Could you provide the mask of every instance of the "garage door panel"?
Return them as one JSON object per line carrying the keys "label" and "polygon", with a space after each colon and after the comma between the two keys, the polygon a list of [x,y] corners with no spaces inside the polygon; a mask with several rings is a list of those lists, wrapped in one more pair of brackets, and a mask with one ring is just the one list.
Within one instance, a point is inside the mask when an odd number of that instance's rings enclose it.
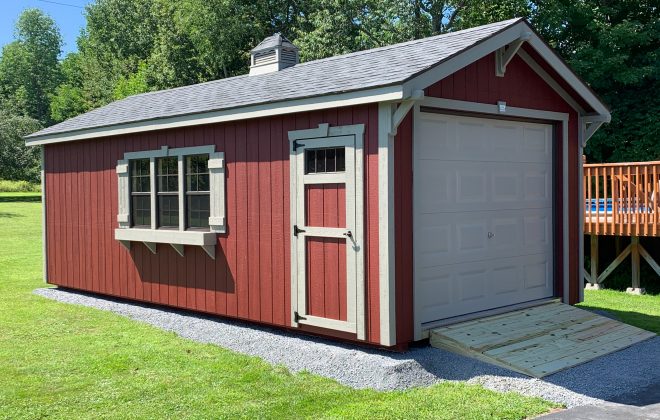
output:
{"label": "garage door panel", "polygon": [[552,219],[547,216],[548,209],[525,209],[508,211],[504,214],[497,211],[426,214],[417,216],[420,226],[416,231],[416,244],[415,249],[418,265],[422,267],[435,266],[456,263],[467,263],[477,261],[543,252],[551,252],[552,244],[550,233]]}
{"label": "garage door panel", "polygon": [[449,212],[487,210],[502,210],[528,208],[550,207],[552,194],[551,183],[551,169],[549,165],[545,165],[530,163],[516,164],[496,162],[466,162],[420,160],[416,172],[416,193],[424,196],[424,200],[418,200],[419,208],[416,210],[422,213],[437,212]]}
{"label": "garage door panel", "polygon": [[545,286],[551,283],[551,272],[546,253],[534,255],[513,257],[499,260],[478,262],[467,265],[459,264],[429,268],[420,272],[420,281],[416,284],[419,288],[420,304],[419,311],[422,323],[514,304],[548,297]]}
{"label": "garage door panel", "polygon": [[[416,142],[416,146],[421,159],[515,162],[533,162],[542,163],[547,162],[551,159],[552,151],[552,143],[545,140],[552,135],[552,127],[548,125],[532,124],[524,124],[519,122],[428,114],[423,114]],[[485,136],[489,142],[480,141]]]}
{"label": "garage door panel", "polygon": [[553,249],[552,126],[546,125],[488,119],[440,115],[423,114],[415,136],[414,193],[415,302],[421,323],[553,296]]}

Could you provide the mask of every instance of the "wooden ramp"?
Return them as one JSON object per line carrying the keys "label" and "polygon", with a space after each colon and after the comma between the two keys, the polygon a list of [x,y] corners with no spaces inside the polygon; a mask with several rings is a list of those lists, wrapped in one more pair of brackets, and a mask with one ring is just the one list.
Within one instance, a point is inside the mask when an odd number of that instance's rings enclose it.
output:
{"label": "wooden ramp", "polygon": [[540,378],[622,349],[655,336],[655,334],[572,306],[560,303],[549,303],[543,305],[433,329],[430,333],[430,342],[432,346],[474,358],[534,377]]}

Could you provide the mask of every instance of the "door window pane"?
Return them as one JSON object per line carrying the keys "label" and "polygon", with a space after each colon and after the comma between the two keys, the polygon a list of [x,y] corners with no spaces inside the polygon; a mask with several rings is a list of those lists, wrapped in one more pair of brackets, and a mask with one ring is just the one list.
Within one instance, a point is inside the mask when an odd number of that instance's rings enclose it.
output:
{"label": "door window pane", "polygon": [[345,147],[338,147],[336,148],[307,149],[305,152],[305,174],[345,172]]}

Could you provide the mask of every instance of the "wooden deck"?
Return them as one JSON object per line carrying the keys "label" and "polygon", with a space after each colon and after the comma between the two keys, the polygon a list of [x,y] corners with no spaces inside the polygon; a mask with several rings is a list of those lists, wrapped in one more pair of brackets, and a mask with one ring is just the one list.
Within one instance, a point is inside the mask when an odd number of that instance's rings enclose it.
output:
{"label": "wooden deck", "polygon": [[[589,283],[587,287],[594,289],[602,288],[601,283],[630,255],[632,263],[631,282],[633,286],[626,290],[631,293],[640,294],[644,293],[640,280],[640,256],[646,261],[660,277],[660,266],[640,243],[640,237],[651,237],[660,236],[660,161],[651,162],[632,162],[609,164],[584,164],[583,190],[584,194],[584,233],[591,236],[591,249],[590,270],[583,269],[582,276]],[[603,272],[599,272],[599,242],[598,237],[603,235],[628,236],[631,243],[609,265]]]}
{"label": "wooden deck", "polygon": [[560,303],[550,303],[544,305],[515,311],[504,314],[437,328],[430,332],[430,341],[432,346],[474,358],[534,377],[540,378],[622,349],[655,336],[655,334],[575,307]]}
{"label": "wooden deck", "polygon": [[660,236],[660,162],[631,162],[611,164],[585,164],[583,181],[584,201],[584,234],[597,235],[645,236]]}

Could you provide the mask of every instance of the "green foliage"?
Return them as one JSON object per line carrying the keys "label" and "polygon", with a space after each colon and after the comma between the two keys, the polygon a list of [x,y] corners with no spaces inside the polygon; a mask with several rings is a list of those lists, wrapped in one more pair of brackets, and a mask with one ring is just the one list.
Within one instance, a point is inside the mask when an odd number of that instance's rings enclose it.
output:
{"label": "green foliage", "polygon": [[140,63],[136,72],[125,77],[121,77],[118,81],[113,92],[113,99],[117,100],[125,98],[125,97],[149,91],[149,88],[146,76],[147,68],[145,63]]}
{"label": "green foliage", "polygon": [[660,43],[660,20],[654,0],[533,0],[301,0],[107,0],[97,0],[86,7],[87,24],[78,39],[78,51],[68,55],[58,64],[61,41],[58,29],[48,16],[36,9],[27,9],[18,20],[15,41],[4,46],[0,60],[0,106],[5,112],[33,117],[45,125],[62,121],[121,98],[138,93],[170,88],[245,74],[248,70],[249,51],[265,37],[279,31],[299,46],[302,62],[439,34],[514,17],[527,17],[541,34],[612,108],[612,122],[603,126],[590,142],[586,151],[590,161],[660,160],[660,94],[658,47]]}
{"label": "green foliage", "polygon": [[568,62],[580,76],[584,78],[612,109],[612,122],[603,126],[590,141],[586,150],[589,161],[644,161],[660,159],[660,94],[660,63],[659,59],[660,35],[660,11],[655,0],[538,0],[532,22]]}
{"label": "green foliage", "polygon": [[12,419],[153,418],[362,418],[515,419],[532,418],[558,406],[536,398],[524,397],[514,393],[497,393],[476,385],[450,382],[399,392],[381,392],[352,389],[329,379],[306,373],[293,373],[280,366],[271,366],[259,358],[246,356],[209,344],[196,343],[166,331],[105,311],[57,302],[36,295],[31,291],[44,286],[41,270],[41,205],[31,197],[0,194],[0,371],[0,417]]}
{"label": "green foliage", "polygon": [[0,193],[12,193],[35,192],[40,192],[41,188],[40,184],[28,182],[23,180],[17,181],[6,180],[0,179]]}
{"label": "green foliage", "polygon": [[40,178],[40,149],[35,147],[27,147],[22,137],[39,130],[42,126],[39,121],[27,116],[17,116],[0,111],[0,179],[13,180],[26,180],[32,182],[38,182]]}
{"label": "green foliage", "polygon": [[60,75],[58,57],[62,45],[62,41],[59,30],[51,18],[38,9],[27,9],[20,15],[16,25],[16,41],[4,46],[0,60],[0,96],[5,108],[17,114],[29,116],[46,124],[50,122],[49,103],[49,97],[61,80]]}

